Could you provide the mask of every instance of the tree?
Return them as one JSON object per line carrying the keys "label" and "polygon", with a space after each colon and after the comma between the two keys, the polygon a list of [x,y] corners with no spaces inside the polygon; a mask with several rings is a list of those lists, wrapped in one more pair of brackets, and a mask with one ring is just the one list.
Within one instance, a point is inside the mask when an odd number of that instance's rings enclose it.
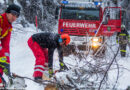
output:
{"label": "tree", "polygon": [[55,15],[55,9],[57,5],[58,2],[53,0],[29,0],[23,1],[25,0],[19,0],[19,2],[22,6],[23,10],[23,14],[24,14],[26,20],[27,20],[31,23],[35,24],[35,16],[37,16],[38,22],[38,28],[44,31],[51,31],[53,30],[53,26],[55,26],[56,22],[54,15]]}

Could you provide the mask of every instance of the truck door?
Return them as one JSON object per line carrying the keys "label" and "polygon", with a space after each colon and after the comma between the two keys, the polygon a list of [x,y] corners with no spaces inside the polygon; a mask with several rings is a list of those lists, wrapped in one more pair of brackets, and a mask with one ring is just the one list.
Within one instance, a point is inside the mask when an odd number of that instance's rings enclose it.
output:
{"label": "truck door", "polygon": [[108,7],[104,9],[103,16],[103,21],[102,34],[104,35],[108,35],[108,36],[113,34],[115,32],[120,32],[121,30],[121,8],[119,7]]}

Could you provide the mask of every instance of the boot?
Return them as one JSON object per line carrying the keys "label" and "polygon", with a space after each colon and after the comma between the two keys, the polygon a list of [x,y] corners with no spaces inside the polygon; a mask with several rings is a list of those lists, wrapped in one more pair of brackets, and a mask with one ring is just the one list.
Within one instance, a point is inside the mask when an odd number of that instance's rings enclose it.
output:
{"label": "boot", "polygon": [[4,85],[1,78],[0,79],[0,88],[4,87]]}
{"label": "boot", "polygon": [[1,90],[5,89],[6,85],[6,80],[5,82],[4,78],[0,78],[0,90],[3,89]]}
{"label": "boot", "polygon": [[34,77],[34,80],[38,82],[41,82],[42,81],[42,77]]}
{"label": "boot", "polygon": [[53,69],[51,68],[49,68],[49,77],[50,79],[53,75]]}

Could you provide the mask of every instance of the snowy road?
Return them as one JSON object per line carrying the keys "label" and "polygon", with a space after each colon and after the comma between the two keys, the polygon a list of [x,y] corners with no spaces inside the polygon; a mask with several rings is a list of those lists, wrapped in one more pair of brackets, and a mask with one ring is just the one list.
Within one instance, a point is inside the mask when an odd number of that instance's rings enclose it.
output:
{"label": "snowy road", "polygon": [[[26,33],[27,32],[21,33],[15,33],[11,36],[13,36],[11,40],[11,45],[9,46],[11,46],[10,50],[11,54],[11,70],[12,72],[17,74],[23,76],[31,77],[32,79],[33,70],[35,61],[35,57],[34,57],[32,52],[28,46],[27,43],[28,38],[34,33],[37,33],[31,28],[25,28],[24,27],[25,31],[29,31]],[[118,84],[119,89],[126,89],[127,86],[130,85],[130,57],[128,58],[118,58],[119,63],[120,67],[124,67],[126,69],[120,69],[121,73],[119,80],[119,84]],[[27,86],[26,90],[42,90],[40,89],[44,87],[42,86],[41,86],[31,81],[27,80],[26,81]],[[65,56],[64,61],[71,64],[74,64],[74,60],[73,62],[74,56],[70,55],[72,56],[66,57]],[[111,70],[113,71],[109,71],[112,73],[109,73],[111,77],[111,79],[110,81],[117,78],[114,78],[115,74],[116,75],[115,71]],[[54,56],[56,64],[53,66],[57,66],[58,68],[57,64],[58,66],[58,55],[56,52]],[[128,52],[130,52],[129,50],[128,48]]]}

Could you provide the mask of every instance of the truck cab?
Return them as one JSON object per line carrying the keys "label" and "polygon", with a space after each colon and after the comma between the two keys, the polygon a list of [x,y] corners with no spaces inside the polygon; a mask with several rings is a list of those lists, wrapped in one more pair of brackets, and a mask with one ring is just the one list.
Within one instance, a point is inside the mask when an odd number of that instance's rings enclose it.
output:
{"label": "truck cab", "polygon": [[[121,12],[120,7],[104,7],[104,9],[99,5],[94,5],[96,4],[93,2],[89,2],[69,1],[62,1],[61,5],[58,7],[60,12],[55,15],[58,16],[58,33],[61,34],[65,34],[65,33],[70,35],[71,37],[71,41],[70,45],[77,46],[85,46],[86,48],[86,45],[91,46],[93,47],[93,40],[96,39],[103,39],[101,40],[96,40],[98,44],[95,43],[94,45],[98,45],[101,46],[104,41],[104,37],[107,36],[111,36],[116,32],[120,32],[121,28]],[[97,1],[96,3],[97,4]]]}

